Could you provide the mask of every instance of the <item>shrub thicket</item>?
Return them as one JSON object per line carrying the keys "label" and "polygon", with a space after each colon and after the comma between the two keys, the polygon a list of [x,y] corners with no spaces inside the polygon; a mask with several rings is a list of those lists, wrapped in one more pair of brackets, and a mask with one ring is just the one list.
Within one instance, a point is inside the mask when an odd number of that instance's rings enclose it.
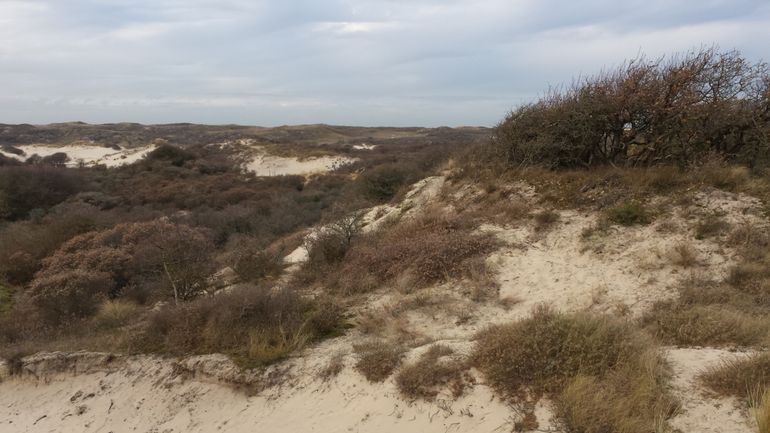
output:
{"label": "shrub thicket", "polygon": [[621,164],[633,166],[672,163],[685,166],[713,153],[748,164],[767,163],[768,145],[767,131],[770,126],[770,74],[765,63],[752,64],[736,51],[720,52],[712,47],[667,59],[650,60],[643,57],[631,60],[619,68],[577,81],[567,88],[553,90],[536,102],[524,105],[511,112],[497,128],[491,152],[496,157],[516,166],[534,164],[555,168],[582,167],[605,164]]}

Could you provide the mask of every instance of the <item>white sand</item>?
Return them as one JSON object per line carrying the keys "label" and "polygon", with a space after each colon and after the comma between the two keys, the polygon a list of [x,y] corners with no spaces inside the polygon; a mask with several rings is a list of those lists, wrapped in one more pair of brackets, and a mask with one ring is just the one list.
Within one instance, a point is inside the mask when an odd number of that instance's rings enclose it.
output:
{"label": "white sand", "polygon": [[364,143],[360,143],[362,144],[354,145],[352,147],[353,149],[360,150],[372,150],[378,146],[369,144]]}
{"label": "white sand", "polygon": [[[315,376],[312,363],[301,363],[296,377],[290,377],[286,385],[268,390],[257,396],[249,397],[245,393],[206,378],[185,378],[174,373],[173,362],[151,357],[131,358],[117,370],[81,367],[82,374],[57,373],[37,378],[31,376],[10,379],[0,384],[0,431],[5,433],[24,432],[211,432],[220,430],[231,432],[364,432],[383,433],[397,431],[406,433],[433,432],[490,432],[511,430],[508,409],[486,386],[478,385],[458,400],[440,396],[435,402],[411,402],[400,398],[393,382],[370,384],[350,367],[346,367],[339,376],[325,383]],[[311,360],[320,357],[324,349],[317,349],[318,353],[307,355]]]}
{"label": "white sand", "polygon": [[262,152],[257,152],[251,160],[245,164],[245,168],[260,176],[297,175],[306,175],[331,171],[337,168],[355,161],[355,159],[341,156],[333,156],[313,157],[301,160],[297,158],[269,155]]}
{"label": "white sand", "polygon": [[24,152],[24,155],[17,155],[6,152],[0,151],[4,155],[22,161],[36,154],[42,157],[49,156],[59,152],[63,152],[67,154],[70,160],[65,165],[75,167],[82,163],[88,165],[104,165],[108,167],[114,167],[133,163],[139,160],[155,148],[154,144],[136,148],[116,150],[111,148],[95,145],[85,145],[81,144],[64,146],[54,146],[39,144],[28,145],[14,146]]}
{"label": "white sand", "polygon": [[740,352],[736,353],[721,349],[705,348],[669,348],[666,355],[672,366],[674,375],[673,379],[674,391],[682,403],[682,413],[671,420],[671,426],[684,432],[713,433],[754,433],[754,427],[748,416],[746,409],[735,398],[709,396],[701,386],[697,379],[698,374],[710,367],[717,365],[721,362],[747,356],[747,353]]}

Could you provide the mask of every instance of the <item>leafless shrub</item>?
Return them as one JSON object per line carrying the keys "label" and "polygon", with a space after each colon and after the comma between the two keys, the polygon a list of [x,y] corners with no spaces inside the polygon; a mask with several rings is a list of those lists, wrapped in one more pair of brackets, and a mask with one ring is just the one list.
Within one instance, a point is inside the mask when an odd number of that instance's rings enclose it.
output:
{"label": "leafless shrub", "polygon": [[651,60],[641,57],[630,61],[618,68],[576,81],[569,87],[553,89],[537,102],[519,107],[498,125],[492,148],[489,153],[514,165],[541,164],[550,167],[582,167],[606,164],[649,165],[664,163],[675,163],[683,167],[713,153],[754,164],[753,158],[766,159],[768,144],[763,128],[767,128],[768,68],[764,63],[751,64],[736,51],[719,52],[714,48],[706,48],[680,56]]}

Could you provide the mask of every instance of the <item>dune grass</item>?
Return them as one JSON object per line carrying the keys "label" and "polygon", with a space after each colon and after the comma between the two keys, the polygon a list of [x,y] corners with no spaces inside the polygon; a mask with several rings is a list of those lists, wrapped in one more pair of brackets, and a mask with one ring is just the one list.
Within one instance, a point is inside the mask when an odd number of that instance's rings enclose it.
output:
{"label": "dune grass", "polygon": [[599,433],[621,431],[655,431],[678,407],[666,388],[669,375],[667,365],[657,352],[654,343],[628,323],[618,321],[609,317],[558,313],[544,307],[538,307],[530,317],[520,321],[487,329],[479,334],[477,347],[473,356],[473,364],[482,371],[490,384],[505,396],[520,397],[530,393],[549,395],[555,401],[559,418],[567,431]]}

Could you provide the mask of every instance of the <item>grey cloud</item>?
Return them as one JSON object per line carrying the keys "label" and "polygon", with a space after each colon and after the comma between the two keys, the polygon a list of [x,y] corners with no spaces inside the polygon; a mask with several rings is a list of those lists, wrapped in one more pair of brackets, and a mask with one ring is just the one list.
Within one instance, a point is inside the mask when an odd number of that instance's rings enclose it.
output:
{"label": "grey cloud", "polygon": [[582,1],[532,0],[279,0],[0,0],[0,77],[6,90],[0,95],[0,122],[109,121],[236,123],[262,124],[307,123],[422,125],[494,124],[513,106],[538,95],[548,86],[619,63],[642,50],[653,56],[706,44],[740,49],[754,60],[769,58],[765,42],[770,36],[770,9],[763,0],[679,0]]}

